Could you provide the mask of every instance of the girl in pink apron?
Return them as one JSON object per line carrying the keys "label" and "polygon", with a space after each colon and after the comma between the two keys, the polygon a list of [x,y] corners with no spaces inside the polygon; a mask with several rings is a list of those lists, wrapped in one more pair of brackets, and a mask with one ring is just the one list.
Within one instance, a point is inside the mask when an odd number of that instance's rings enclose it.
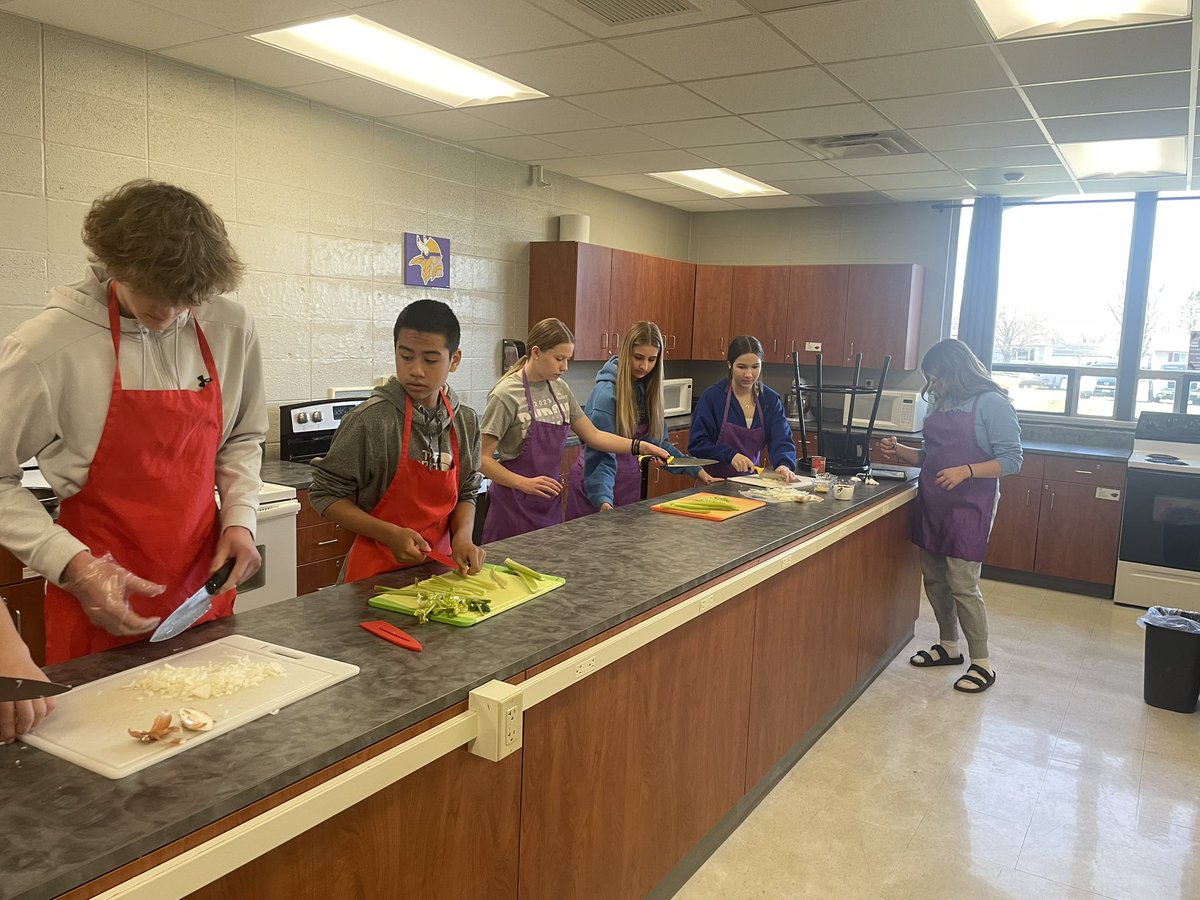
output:
{"label": "girl in pink apron", "polygon": [[[596,384],[585,408],[586,415],[599,428],[657,444],[675,456],[684,455],[667,441],[662,398],[663,362],[663,339],[659,327],[650,321],[633,324],[623,339],[619,353],[608,361],[596,376]],[[635,458],[626,454],[616,455],[589,448],[578,457],[568,477],[567,520],[637,502],[641,499],[641,467]],[[698,468],[675,469],[706,483],[713,481],[712,477]]]}
{"label": "girl in pink apron", "polygon": [[972,665],[953,685],[958,692],[982,693],[997,680],[988,658],[986,609],[978,582],[999,497],[999,477],[1017,472],[1021,464],[1020,432],[1014,407],[968,346],[950,338],[931,347],[922,362],[926,395],[934,402],[934,411],[924,419],[922,450],[898,444],[894,437],[884,437],[880,448],[890,460],[921,467],[920,486],[912,523],[912,540],[920,547],[924,585],[940,629],[940,642],[915,654],[909,662],[916,667],[958,666],[965,660],[958,650],[958,631],[960,623],[967,640]]}
{"label": "girl in pink apron", "polygon": [[503,377],[490,394],[481,422],[482,442],[481,472],[490,480],[488,509],[484,520],[483,541],[487,543],[563,522],[564,507],[560,477],[562,458],[569,432],[573,430],[588,447],[620,455],[648,454],[665,459],[670,453],[651,443],[598,430],[584,414],[567,385],[560,380],[574,351],[574,336],[561,320],[550,318],[536,324],[527,338],[528,352]]}

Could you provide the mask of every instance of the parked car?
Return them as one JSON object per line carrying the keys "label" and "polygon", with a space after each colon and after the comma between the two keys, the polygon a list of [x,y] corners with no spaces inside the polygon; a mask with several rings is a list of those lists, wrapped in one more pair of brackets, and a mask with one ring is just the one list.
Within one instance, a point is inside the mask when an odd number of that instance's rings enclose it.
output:
{"label": "parked car", "polygon": [[[1154,398],[1157,402],[1164,402],[1173,403],[1175,398],[1175,392],[1176,382],[1165,382],[1164,387],[1155,393]],[[1200,405],[1200,383],[1194,381],[1190,383],[1190,388],[1188,394],[1188,405]]]}
{"label": "parked car", "polygon": [[1115,397],[1117,381],[1115,377],[1097,377],[1092,390],[1093,396],[1108,396]]}
{"label": "parked car", "polygon": [[1018,383],[1018,387],[1043,387],[1051,389],[1061,389],[1065,383],[1067,375],[1055,373],[1030,373],[1022,375]]}

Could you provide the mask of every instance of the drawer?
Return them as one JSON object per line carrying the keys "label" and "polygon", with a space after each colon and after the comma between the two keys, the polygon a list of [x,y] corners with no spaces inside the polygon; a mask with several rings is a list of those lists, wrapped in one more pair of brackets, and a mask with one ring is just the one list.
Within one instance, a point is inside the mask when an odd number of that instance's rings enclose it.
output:
{"label": "drawer", "polygon": [[45,581],[41,579],[37,579],[0,588],[0,598],[14,622],[20,636],[30,649],[33,660],[40,666],[45,662],[45,634],[44,611]]}
{"label": "drawer", "polygon": [[1035,453],[1024,453],[1021,468],[1016,474],[1021,476],[1035,478],[1039,479],[1043,478],[1045,462],[1047,458],[1044,455]]}
{"label": "drawer", "polygon": [[297,566],[348,554],[355,537],[354,533],[333,522],[327,521],[323,524],[296,529]]}
{"label": "drawer", "polygon": [[1060,457],[1046,457],[1044,463],[1043,478],[1047,481],[1057,481],[1098,485],[1117,488],[1124,487],[1126,465],[1122,463],[1091,460],[1084,458]]}
{"label": "drawer", "polygon": [[297,528],[302,528],[326,523],[329,521],[314,510],[309,501],[309,491],[306,489],[297,492],[297,499],[300,504],[300,510],[297,519]]}
{"label": "drawer", "polygon": [[297,566],[297,595],[301,596],[335,584],[346,556],[342,555],[334,558]]}

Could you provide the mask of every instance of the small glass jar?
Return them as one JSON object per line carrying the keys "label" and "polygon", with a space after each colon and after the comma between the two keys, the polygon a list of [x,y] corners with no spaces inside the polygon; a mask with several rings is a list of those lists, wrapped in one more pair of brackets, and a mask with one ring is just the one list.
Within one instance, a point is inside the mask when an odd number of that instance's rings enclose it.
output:
{"label": "small glass jar", "polygon": [[832,491],[835,500],[849,501],[853,499],[856,485],[854,481],[846,478],[839,478],[833,485]]}

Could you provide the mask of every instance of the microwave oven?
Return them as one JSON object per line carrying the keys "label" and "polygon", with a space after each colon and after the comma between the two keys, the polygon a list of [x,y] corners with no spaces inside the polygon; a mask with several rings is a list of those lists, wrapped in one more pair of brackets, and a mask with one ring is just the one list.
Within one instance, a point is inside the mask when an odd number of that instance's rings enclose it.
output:
{"label": "microwave oven", "polygon": [[[917,390],[884,390],[881,394],[879,407],[874,426],[877,432],[921,432],[927,409],[927,402]],[[875,397],[873,393],[859,395],[853,399],[853,427],[867,428]],[[850,417],[851,403],[848,398],[843,412],[842,425],[847,424]]]}
{"label": "microwave oven", "polygon": [[692,415],[692,396],[693,380],[689,378],[678,378],[676,379],[663,379],[662,383],[663,393],[663,412],[666,417],[686,415]]}

